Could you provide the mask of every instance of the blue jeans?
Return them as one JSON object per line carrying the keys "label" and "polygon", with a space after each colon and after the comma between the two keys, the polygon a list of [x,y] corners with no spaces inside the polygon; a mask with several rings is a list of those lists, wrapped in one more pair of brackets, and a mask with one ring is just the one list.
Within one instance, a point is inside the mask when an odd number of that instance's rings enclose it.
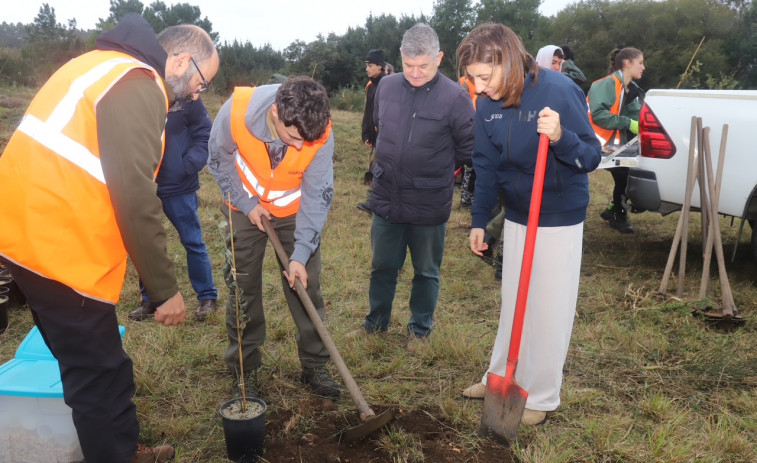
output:
{"label": "blue jeans", "polygon": [[389,324],[399,271],[405,262],[406,254],[409,248],[414,271],[414,275],[409,305],[411,313],[408,330],[423,337],[431,331],[440,285],[440,271],[445,241],[446,223],[433,226],[402,224],[393,224],[374,214],[371,228],[372,246],[372,269],[370,279],[369,295],[370,309],[363,326],[368,331],[386,331]]}
{"label": "blue jeans", "polygon": [[[217,299],[217,291],[214,285],[211,265],[208,253],[203,239],[200,219],[197,212],[198,206],[198,200],[196,192],[178,195],[161,198],[163,211],[178,233],[181,243],[187,252],[187,266],[189,279],[199,301]],[[140,280],[140,287],[143,302],[149,300]]]}

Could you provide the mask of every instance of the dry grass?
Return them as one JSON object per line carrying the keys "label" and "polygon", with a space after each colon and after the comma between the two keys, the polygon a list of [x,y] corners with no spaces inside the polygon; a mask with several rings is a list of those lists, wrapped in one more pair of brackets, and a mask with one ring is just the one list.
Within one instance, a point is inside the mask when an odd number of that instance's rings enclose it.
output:
{"label": "dry grass", "polygon": [[[747,237],[743,237],[735,263],[728,266],[736,304],[748,323],[736,330],[722,330],[708,325],[691,315],[695,302],[656,299],[678,215],[634,214],[635,236],[619,235],[597,217],[610,195],[612,183],[608,172],[591,173],[593,197],[585,230],[583,269],[573,340],[566,365],[563,402],[544,427],[523,430],[512,452],[521,462],[757,462],[757,347],[754,318],[757,293],[752,283],[757,267],[750,257]],[[405,353],[404,346],[412,268],[408,265],[400,276],[389,336],[347,340],[342,336],[359,325],[366,312],[370,256],[369,216],[354,208],[367,192],[361,182],[369,154],[359,141],[361,114],[334,111],[336,188],[332,212],[324,232],[322,285],[328,313],[326,325],[370,404],[394,404],[407,409],[438,411],[451,422],[459,441],[472,450],[482,443],[477,433],[481,405],[458,399],[463,388],[479,380],[488,362],[498,320],[499,290],[492,268],[473,256],[466,246],[470,214],[456,203],[448,225],[440,298],[433,337],[414,354]],[[138,388],[136,398],[144,443],[178,442],[178,462],[225,462],[225,447],[217,408],[230,397],[232,383],[222,359],[227,343],[222,313],[213,314],[205,324],[191,320],[172,330],[149,322],[133,323],[125,317],[139,302],[136,276],[130,267],[117,312],[126,329],[125,347],[134,360]],[[298,404],[307,394],[298,383],[299,367],[294,342],[295,330],[284,301],[272,249],[267,255],[264,287],[268,332],[260,376],[270,412],[290,410],[301,416],[290,432],[303,434],[317,425],[320,411],[304,409]],[[206,171],[202,172],[201,215],[223,307],[228,293],[221,276],[224,248],[217,224],[221,222],[219,190]],[[425,461],[413,436],[391,427],[379,441],[390,461]],[[10,329],[0,337],[0,362],[8,360],[33,323],[26,311],[13,311]],[[685,294],[697,295],[701,271],[701,235],[693,213]],[[194,310],[193,294],[187,278],[184,253],[172,229],[170,249],[189,309]],[[737,229],[722,219],[726,255],[730,256]],[[354,406],[345,395],[333,413],[354,416]],[[207,102],[213,115],[223,101],[212,97]],[[719,286],[714,278],[712,304],[719,302]],[[11,131],[5,118],[0,134]],[[669,292],[675,293],[676,277],[672,277]]]}

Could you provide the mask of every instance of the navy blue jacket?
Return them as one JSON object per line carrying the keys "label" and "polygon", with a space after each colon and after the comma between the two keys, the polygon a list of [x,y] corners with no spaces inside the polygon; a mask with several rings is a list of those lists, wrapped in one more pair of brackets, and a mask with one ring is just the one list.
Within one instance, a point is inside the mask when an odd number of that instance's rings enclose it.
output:
{"label": "navy blue jacket", "polygon": [[374,121],[378,127],[378,135],[375,148],[376,162],[372,169],[374,175],[371,191],[370,205],[374,213],[391,223],[421,225],[440,225],[450,218],[454,187],[454,168],[469,161],[473,148],[474,109],[470,98],[459,84],[438,72],[431,81],[420,87],[414,87],[399,73],[383,77],[378,85],[374,101]]}
{"label": "navy blue jacket", "polygon": [[165,129],[166,135],[165,152],[156,181],[158,185],[157,194],[160,198],[194,192],[200,187],[198,174],[206,164],[208,157],[208,140],[212,124],[209,114],[201,99],[195,101],[182,103],[181,110],[168,112]]}
{"label": "navy blue jacket", "polygon": [[555,71],[540,69],[537,84],[533,86],[531,76],[526,78],[520,106],[502,108],[502,102],[483,97],[478,97],[476,119],[476,141],[472,159],[476,174],[475,199],[472,210],[472,228],[485,228],[491,213],[497,203],[500,188],[504,190],[505,198],[506,219],[522,225],[527,224],[539,138],[537,131],[538,113],[546,106],[559,113],[563,136],[555,143],[550,143],[539,225],[545,227],[574,225],[584,221],[589,200],[588,173],[596,168],[601,158],[601,146],[588,119],[586,100],[582,91],[572,80]]}

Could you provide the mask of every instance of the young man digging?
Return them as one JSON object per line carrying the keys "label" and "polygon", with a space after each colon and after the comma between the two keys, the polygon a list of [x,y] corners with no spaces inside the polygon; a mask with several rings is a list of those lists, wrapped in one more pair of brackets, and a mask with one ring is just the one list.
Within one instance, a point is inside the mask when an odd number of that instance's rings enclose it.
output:
{"label": "young man digging", "polygon": [[[325,366],[330,356],[294,289],[295,278],[299,278],[322,319],[326,313],[320,288],[321,255],[320,250],[321,233],[331,206],[333,194],[333,159],[334,140],[331,128],[328,94],[321,85],[308,77],[292,77],[282,84],[257,87],[237,87],[231,97],[221,108],[214,122],[209,141],[209,169],[216,179],[225,199],[230,197],[237,281],[240,296],[238,302],[246,320],[241,341],[237,336],[236,302],[230,252],[224,270],[224,276],[230,291],[226,319],[229,344],[224,360],[232,374],[238,375],[240,341],[244,371],[254,383],[261,363],[261,347],[265,339],[265,323],[262,296],[262,270],[267,238],[262,222],[263,217],[269,218],[290,259],[289,272],[282,275],[282,284],[287,302],[298,331],[296,339],[302,368],[301,381],[319,395],[331,398],[340,397],[340,387],[333,380]],[[226,243],[230,251],[231,230],[226,226]],[[229,212],[226,204],[222,210],[228,221]]]}

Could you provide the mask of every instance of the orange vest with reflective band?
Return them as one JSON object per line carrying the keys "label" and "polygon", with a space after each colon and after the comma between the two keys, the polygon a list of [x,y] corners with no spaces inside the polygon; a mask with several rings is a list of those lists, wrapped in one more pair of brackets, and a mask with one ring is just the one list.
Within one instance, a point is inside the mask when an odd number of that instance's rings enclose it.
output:
{"label": "orange vest with reflective band", "polygon": [[[591,124],[602,146],[604,146],[609,143],[620,144],[620,135],[618,129],[608,129],[600,127],[594,123],[590,108],[588,113]],[[614,79],[616,99],[609,111],[612,115],[620,115],[620,108],[624,91],[622,82],[615,75],[611,75],[604,78],[597,80],[593,84],[602,80],[610,78]],[[589,103],[589,99],[587,95],[587,104]]]}
{"label": "orange vest with reflective band", "polygon": [[236,158],[236,166],[244,187],[250,197],[256,196],[263,207],[276,217],[285,217],[293,215],[298,211],[300,203],[302,176],[317,152],[328,140],[331,130],[330,121],[323,136],[318,140],[311,142],[305,142],[300,150],[289,145],[281,162],[275,169],[271,169],[271,163],[266,144],[250,133],[245,124],[245,117],[249,103],[255,90],[255,87],[236,87],[232,96],[231,119],[231,135],[237,145]]}
{"label": "orange vest with reflective band", "polygon": [[475,109],[476,109],[477,97],[478,96],[475,90],[475,85],[471,82],[463,75],[459,80],[460,85],[467,91]]}
{"label": "orange vest with reflective band", "polygon": [[165,96],[166,92],[161,78],[155,69],[123,52],[95,50],[70,61],[53,75],[34,98],[0,158],[0,194],[5,200],[0,207],[0,255],[44,277],[60,282],[87,297],[116,304],[119,298],[127,264],[127,255],[116,220],[100,161],[96,116],[96,104],[129,71],[142,68],[152,72],[156,83]]}

